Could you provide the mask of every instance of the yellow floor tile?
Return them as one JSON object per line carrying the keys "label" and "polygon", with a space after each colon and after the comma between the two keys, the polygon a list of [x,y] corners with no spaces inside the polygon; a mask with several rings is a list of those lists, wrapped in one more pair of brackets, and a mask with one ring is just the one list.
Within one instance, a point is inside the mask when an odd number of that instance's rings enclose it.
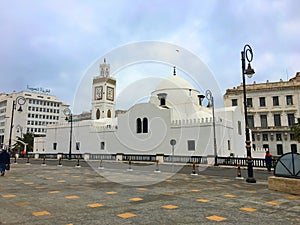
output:
{"label": "yellow floor tile", "polygon": [[127,212],[127,213],[120,214],[116,215],[122,218],[129,218],[137,216],[136,214],[130,213]]}
{"label": "yellow floor tile", "polygon": [[1,195],[5,198],[12,198],[17,196],[13,194],[8,194],[6,195]]}
{"label": "yellow floor tile", "polygon": [[201,190],[193,189],[195,190],[191,190],[191,192],[201,192]]}
{"label": "yellow floor tile", "polygon": [[136,188],[137,190],[141,190],[142,191],[147,190],[147,188]]}
{"label": "yellow floor tile", "polygon": [[285,197],[289,198],[287,199],[294,200],[298,200],[299,198],[299,197],[291,195]]}
{"label": "yellow floor tile", "polygon": [[245,192],[248,192],[246,193],[254,194],[257,192],[253,190],[249,190]]}
{"label": "yellow floor tile", "polygon": [[14,203],[19,206],[26,205],[30,204],[30,202],[16,202],[18,203]]}
{"label": "yellow floor tile", "polygon": [[47,187],[45,186],[37,186],[34,188],[39,189],[43,189]]}
{"label": "yellow floor tile", "polygon": [[39,216],[50,215],[51,213],[47,211],[42,211],[38,212],[33,212],[32,215],[35,216]]}
{"label": "yellow floor tile", "polygon": [[24,182],[24,184],[28,185],[35,184],[33,182]]}
{"label": "yellow floor tile", "polygon": [[245,211],[250,212],[254,212],[257,210],[254,208],[250,208],[244,207],[239,209]]}
{"label": "yellow floor tile", "polygon": [[137,197],[135,198],[131,198],[128,200],[135,201],[140,201],[144,199]]}
{"label": "yellow floor tile", "polygon": [[235,197],[235,195],[229,194],[225,194],[224,196],[226,197],[233,198]]}
{"label": "yellow floor tile", "polygon": [[200,202],[205,203],[210,201],[211,200],[203,199],[199,199],[196,201]]}
{"label": "yellow floor tile", "polygon": [[279,205],[281,203],[279,202],[275,202],[271,201],[269,202],[265,202],[265,204],[274,205]]}
{"label": "yellow floor tile", "polygon": [[71,199],[78,199],[79,197],[80,196],[73,195],[71,196],[67,196],[64,198]]}
{"label": "yellow floor tile", "polygon": [[207,219],[220,222],[221,221],[223,221],[227,219],[227,218],[222,217],[214,215],[212,216],[206,217]]}
{"label": "yellow floor tile", "polygon": [[103,204],[97,203],[91,203],[93,204],[88,204],[87,206],[92,208],[101,207],[103,206]]}
{"label": "yellow floor tile", "polygon": [[112,191],[110,192],[106,192],[106,194],[113,195],[118,193],[116,192]]}
{"label": "yellow floor tile", "polygon": [[59,193],[61,191],[49,191],[48,193],[52,194]]}
{"label": "yellow floor tile", "polygon": [[166,206],[162,206],[162,208],[169,209],[173,209],[180,208],[178,206],[174,205],[164,205]]}
{"label": "yellow floor tile", "polygon": [[67,182],[64,180],[59,180],[56,182],[61,183]]}

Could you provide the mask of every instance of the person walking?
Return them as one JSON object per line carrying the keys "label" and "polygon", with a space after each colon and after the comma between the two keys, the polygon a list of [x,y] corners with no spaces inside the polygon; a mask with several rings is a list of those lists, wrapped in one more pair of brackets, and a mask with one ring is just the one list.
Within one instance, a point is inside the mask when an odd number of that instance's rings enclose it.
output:
{"label": "person walking", "polygon": [[272,162],[272,156],[269,151],[266,151],[265,159],[266,165],[268,171],[271,172]]}
{"label": "person walking", "polygon": [[5,170],[9,170],[10,168],[10,156],[8,152],[7,153],[6,149],[2,149],[1,153],[0,154],[0,168],[1,176],[4,176],[5,174]]}

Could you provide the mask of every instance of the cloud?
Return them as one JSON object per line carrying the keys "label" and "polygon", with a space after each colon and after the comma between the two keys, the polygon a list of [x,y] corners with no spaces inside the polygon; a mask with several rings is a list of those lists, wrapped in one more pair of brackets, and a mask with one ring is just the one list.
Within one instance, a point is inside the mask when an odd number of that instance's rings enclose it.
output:
{"label": "cloud", "polygon": [[240,53],[244,45],[248,43],[252,46],[254,53],[253,66],[256,71],[253,80],[259,81],[272,80],[279,80],[288,71],[289,76],[294,76],[296,72],[300,70],[298,66],[300,47],[298,39],[299,35],[300,16],[298,12],[300,2],[289,0],[247,0],[243,1],[229,0],[199,1],[195,0],[185,1],[178,0],[170,1],[166,0],[140,1],[133,0],[89,1],[68,0],[38,1],[29,0],[25,1],[10,0],[2,2],[1,6],[0,21],[1,40],[0,45],[0,75],[7,78],[2,80],[2,91],[9,92],[23,90],[27,84],[33,85],[40,84],[46,87],[51,86],[53,94],[67,102],[71,102],[74,97],[76,88],[79,84],[86,68],[96,59],[115,48],[131,42],[150,40],[169,42],[183,47],[199,56],[213,72],[223,91],[241,83]]}

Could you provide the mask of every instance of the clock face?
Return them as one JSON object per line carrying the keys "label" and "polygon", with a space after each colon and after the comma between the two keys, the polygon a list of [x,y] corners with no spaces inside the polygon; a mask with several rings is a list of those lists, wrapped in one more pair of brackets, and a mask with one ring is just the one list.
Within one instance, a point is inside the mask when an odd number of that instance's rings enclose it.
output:
{"label": "clock face", "polygon": [[114,88],[110,87],[107,87],[107,100],[115,101],[114,100]]}
{"label": "clock face", "polygon": [[97,86],[99,87],[95,87],[95,100],[101,100],[102,98],[102,90],[103,92],[102,88],[103,90],[102,86]]}

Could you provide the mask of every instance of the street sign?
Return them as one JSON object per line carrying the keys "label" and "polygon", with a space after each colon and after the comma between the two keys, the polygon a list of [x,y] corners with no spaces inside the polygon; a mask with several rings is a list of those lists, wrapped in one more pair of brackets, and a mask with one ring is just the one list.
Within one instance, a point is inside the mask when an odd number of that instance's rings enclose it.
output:
{"label": "street sign", "polygon": [[171,139],[170,141],[170,145],[174,146],[175,144],[176,146],[176,140],[175,139]]}

